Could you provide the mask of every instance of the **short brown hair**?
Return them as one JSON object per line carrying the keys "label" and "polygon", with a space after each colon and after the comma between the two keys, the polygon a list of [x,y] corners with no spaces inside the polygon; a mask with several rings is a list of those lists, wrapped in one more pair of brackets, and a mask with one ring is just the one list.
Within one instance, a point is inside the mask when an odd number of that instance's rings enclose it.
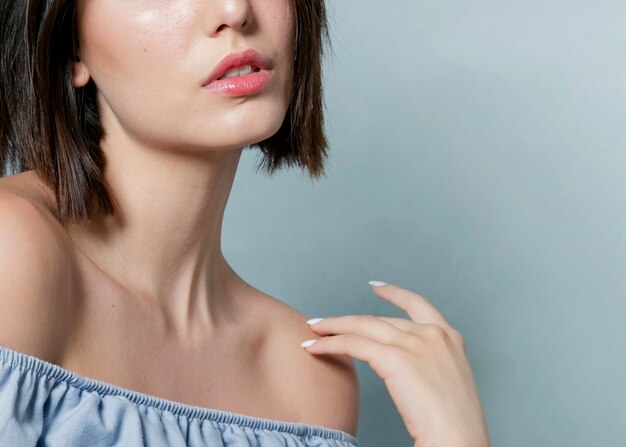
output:
{"label": "short brown hair", "polygon": [[[105,156],[99,144],[105,133],[100,122],[96,97],[97,88],[92,79],[84,88],[74,89],[71,82],[71,63],[77,59],[76,0],[2,0],[0,4],[0,135],[0,176],[36,168],[38,176],[56,193],[58,218],[62,222],[88,220],[97,214],[110,215],[114,210],[104,177]],[[325,44],[330,44],[324,0],[290,0],[295,22],[293,53],[293,86],[289,107],[282,125],[274,135],[249,147],[261,149],[263,157],[256,167],[271,175],[284,166],[297,166],[306,169],[313,181],[323,176],[328,144],[324,130],[324,111],[322,81],[322,62],[325,55]]]}

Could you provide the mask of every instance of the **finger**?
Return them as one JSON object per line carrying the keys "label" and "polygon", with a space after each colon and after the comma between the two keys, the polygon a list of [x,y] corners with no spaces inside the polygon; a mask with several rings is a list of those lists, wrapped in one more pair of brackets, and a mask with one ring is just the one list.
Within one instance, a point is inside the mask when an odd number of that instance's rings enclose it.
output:
{"label": "finger", "polygon": [[[464,341],[460,333],[451,327],[443,327],[435,323],[416,323],[411,320],[400,318],[382,316],[361,315],[355,316],[327,317],[309,327],[320,335],[354,333],[372,338],[387,344],[399,346],[410,352],[417,352],[415,349],[417,344],[415,338],[407,335],[417,336],[425,342],[434,341],[453,341],[464,348]],[[358,319],[376,319],[393,326],[398,332],[389,331],[386,327],[380,326],[381,332],[362,330],[354,325],[354,318]],[[379,321],[373,324],[379,326]],[[364,325],[369,323],[363,321]]]}
{"label": "finger", "polygon": [[[408,319],[382,316],[376,316],[376,317],[393,325],[400,330],[424,338],[425,331],[424,330],[424,324],[416,323]],[[459,331],[449,325],[448,327],[442,327],[447,334],[449,340],[455,341],[464,350],[465,348],[465,342],[463,337]],[[432,336],[432,331],[426,328],[426,331],[430,331]]]}
{"label": "finger", "polygon": [[396,360],[407,353],[403,349],[396,346],[389,345],[355,334],[343,334],[341,335],[326,336],[316,340],[313,344],[303,347],[309,352],[316,355],[325,354],[346,354],[360,360],[368,363],[372,368],[382,379],[386,379],[393,370],[396,364]]}
{"label": "finger", "polygon": [[415,322],[411,320],[403,318],[390,317],[382,316],[378,316],[376,317],[388,323],[393,325],[400,330],[414,334],[418,336],[418,331]]}
{"label": "finger", "polygon": [[450,327],[450,326],[439,311],[424,297],[412,291],[397,286],[392,284],[387,284],[380,286],[372,286],[374,293],[385,300],[406,311],[412,321],[423,324],[430,323],[434,323],[444,327]]}
{"label": "finger", "polygon": [[[386,321],[381,318],[370,315],[346,315],[348,316],[328,317],[310,326],[310,328],[320,335],[345,334],[355,334],[389,345],[395,345],[410,350],[411,344],[407,332]],[[415,326],[415,323],[405,320],[409,323]]]}
{"label": "finger", "polygon": [[[388,317],[382,316],[377,316],[377,317],[395,326],[399,329],[417,336],[424,337],[423,324],[413,322],[413,321],[401,318]],[[448,335],[449,340],[455,341],[464,351],[465,349],[465,342],[461,333],[453,327],[450,326],[446,327],[442,327]]]}

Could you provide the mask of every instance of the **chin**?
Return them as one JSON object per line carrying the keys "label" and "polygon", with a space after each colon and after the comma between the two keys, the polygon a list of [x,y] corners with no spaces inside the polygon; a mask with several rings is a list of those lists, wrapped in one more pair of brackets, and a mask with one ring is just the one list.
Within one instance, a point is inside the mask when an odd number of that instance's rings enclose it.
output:
{"label": "chin", "polygon": [[282,113],[277,113],[273,115],[269,113],[261,116],[255,115],[255,118],[242,118],[238,121],[218,126],[219,132],[211,132],[206,138],[212,140],[211,146],[233,149],[255,144],[269,138],[278,132],[284,121],[286,113]]}

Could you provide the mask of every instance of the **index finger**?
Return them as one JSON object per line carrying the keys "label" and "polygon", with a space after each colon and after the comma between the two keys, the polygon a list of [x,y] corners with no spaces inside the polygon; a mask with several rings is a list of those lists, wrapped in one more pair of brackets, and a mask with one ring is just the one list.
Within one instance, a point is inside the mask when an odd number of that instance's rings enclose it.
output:
{"label": "index finger", "polygon": [[374,293],[385,300],[406,311],[412,321],[423,324],[428,323],[434,323],[446,328],[451,327],[440,312],[424,297],[412,291],[400,287],[393,284],[386,284],[382,285],[371,285]]}

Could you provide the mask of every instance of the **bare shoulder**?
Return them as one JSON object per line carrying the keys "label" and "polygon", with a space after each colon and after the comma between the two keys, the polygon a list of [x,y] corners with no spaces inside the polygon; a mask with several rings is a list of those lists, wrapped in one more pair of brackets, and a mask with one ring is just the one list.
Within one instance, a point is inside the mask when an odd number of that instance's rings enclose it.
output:
{"label": "bare shoulder", "polygon": [[43,213],[43,215],[53,217],[56,212],[55,198],[53,193],[37,176],[34,171],[30,170],[21,173],[3,177],[0,177],[0,192],[21,197]]}
{"label": "bare shoulder", "polygon": [[305,322],[315,316],[308,316],[279,300],[270,297],[268,308],[272,309],[266,318],[267,324],[272,324],[271,352],[267,352],[273,363],[281,363],[273,366],[278,373],[279,386],[288,397],[297,403],[300,422],[342,430],[356,436],[359,405],[359,384],[354,359],[347,355],[313,355],[300,346],[302,341],[319,337]]}
{"label": "bare shoulder", "polygon": [[28,175],[20,178],[3,177],[0,182],[0,345],[54,362],[59,355],[65,326],[64,321],[65,312],[69,310],[65,296],[71,283],[68,279],[71,269],[60,230],[54,226],[54,222],[42,207],[29,193],[36,194],[35,190],[28,187]]}

